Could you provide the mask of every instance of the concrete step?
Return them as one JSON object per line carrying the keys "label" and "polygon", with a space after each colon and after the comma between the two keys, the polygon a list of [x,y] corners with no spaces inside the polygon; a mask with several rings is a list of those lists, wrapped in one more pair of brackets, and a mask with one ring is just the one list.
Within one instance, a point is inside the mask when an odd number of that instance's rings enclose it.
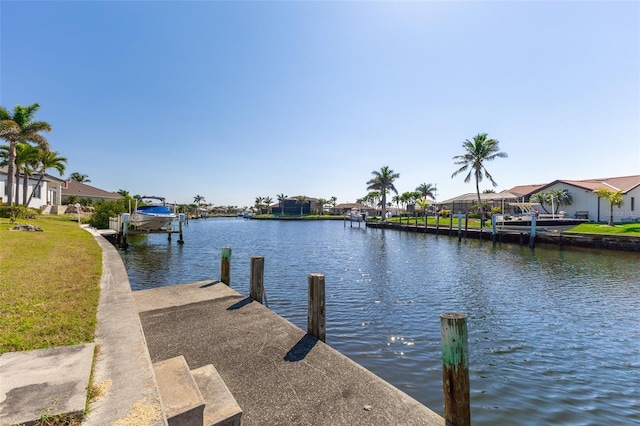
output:
{"label": "concrete step", "polygon": [[209,364],[200,368],[196,369],[191,372],[201,392],[206,403],[204,413],[204,426],[240,426],[242,411],[240,407],[213,365]]}
{"label": "concrete step", "polygon": [[205,402],[184,358],[181,354],[180,356],[157,362],[153,364],[160,396],[167,420],[169,426],[202,426],[204,413]]}

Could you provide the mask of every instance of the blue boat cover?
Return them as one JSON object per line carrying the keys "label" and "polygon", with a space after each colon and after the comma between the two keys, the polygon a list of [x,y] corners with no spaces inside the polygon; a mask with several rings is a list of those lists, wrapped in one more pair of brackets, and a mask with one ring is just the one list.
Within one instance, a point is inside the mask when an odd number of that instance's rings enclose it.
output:
{"label": "blue boat cover", "polygon": [[148,206],[139,206],[136,211],[139,213],[143,214],[164,215],[169,215],[173,213],[165,206],[154,205],[150,205]]}

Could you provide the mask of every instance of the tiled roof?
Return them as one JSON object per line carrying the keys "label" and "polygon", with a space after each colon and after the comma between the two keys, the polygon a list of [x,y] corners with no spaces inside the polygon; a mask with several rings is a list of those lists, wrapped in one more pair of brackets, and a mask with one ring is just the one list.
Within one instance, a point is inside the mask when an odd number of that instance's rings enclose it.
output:
{"label": "tiled roof", "polygon": [[539,192],[541,188],[545,187],[548,184],[538,184],[522,185],[516,186],[508,190],[508,192],[521,196],[525,196],[533,194]]}
{"label": "tiled roof", "polygon": [[560,180],[556,182],[561,182],[578,187],[590,190],[596,190],[602,188],[609,189],[613,191],[621,190],[624,194],[640,185],[640,175],[635,175],[633,176],[618,177],[581,180]]}
{"label": "tiled roof", "polygon": [[65,187],[62,188],[62,195],[65,196],[75,195],[79,197],[85,197],[101,199],[118,199],[123,197],[116,193],[103,190],[86,184],[71,180],[68,180]]}

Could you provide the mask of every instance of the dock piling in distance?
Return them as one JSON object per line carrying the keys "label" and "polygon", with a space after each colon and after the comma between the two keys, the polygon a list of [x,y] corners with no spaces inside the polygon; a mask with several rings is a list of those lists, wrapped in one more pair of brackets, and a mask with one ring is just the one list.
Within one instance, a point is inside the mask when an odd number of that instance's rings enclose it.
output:
{"label": "dock piling in distance", "polygon": [[462,236],[462,214],[459,210],[458,215],[458,242],[461,242]]}
{"label": "dock piling in distance", "polygon": [[325,298],[325,275],[321,274],[310,274],[308,278],[308,334],[309,334],[324,342],[326,341],[326,321]]}
{"label": "dock piling in distance", "polygon": [[220,273],[220,281],[229,286],[230,286],[230,276],[231,268],[230,264],[231,260],[231,253],[232,251],[230,247],[223,247],[221,252]]}
{"label": "dock piling in distance", "polygon": [[466,315],[459,313],[444,313],[440,315],[443,371],[444,415],[446,425],[461,426],[471,426],[469,373],[468,366],[468,341],[466,321]]}
{"label": "dock piling in distance", "polygon": [[264,256],[253,256],[251,259],[250,282],[250,298],[252,301],[254,300],[262,304],[264,299]]}

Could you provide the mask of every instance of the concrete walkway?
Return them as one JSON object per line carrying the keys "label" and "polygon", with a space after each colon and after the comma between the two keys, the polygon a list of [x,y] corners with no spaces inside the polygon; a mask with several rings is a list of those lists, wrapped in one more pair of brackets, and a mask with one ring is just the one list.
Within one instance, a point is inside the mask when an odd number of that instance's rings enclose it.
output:
{"label": "concrete walkway", "polygon": [[[178,285],[134,292],[151,359],[155,362],[183,355],[190,369],[213,364],[243,411],[242,425],[444,425],[444,420],[434,412],[325,344],[310,336],[300,329],[260,304],[249,300],[222,283],[213,281]],[[443,392],[439,386],[434,392]]]}

